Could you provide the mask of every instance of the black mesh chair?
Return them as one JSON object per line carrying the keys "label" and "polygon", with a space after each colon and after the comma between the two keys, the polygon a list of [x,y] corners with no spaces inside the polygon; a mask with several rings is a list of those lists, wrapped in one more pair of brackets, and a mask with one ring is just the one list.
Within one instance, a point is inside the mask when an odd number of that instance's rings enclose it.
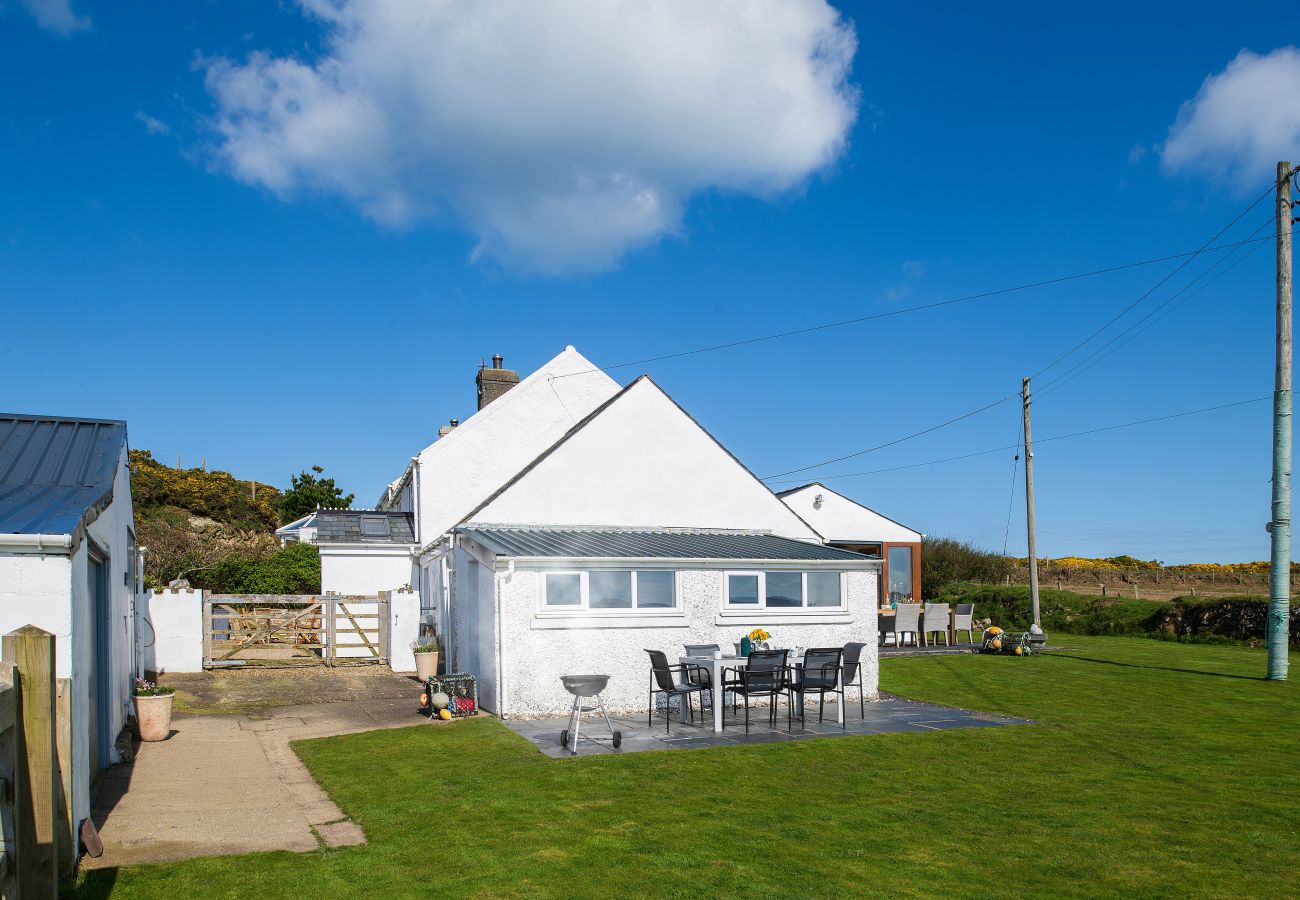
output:
{"label": "black mesh chair", "polygon": [[865,701],[864,696],[865,690],[862,678],[863,674],[860,664],[861,655],[866,646],[862,643],[847,643],[843,650],[842,667],[843,665],[842,685],[845,690],[851,686],[859,687],[860,711],[863,719],[865,719]]}
{"label": "black mesh chair", "polygon": [[[684,644],[685,656],[698,657],[712,657],[714,653],[720,649],[719,644]],[[704,687],[712,689],[710,669],[700,666],[699,670],[700,682]]]}
{"label": "black mesh chair", "polygon": [[[724,687],[733,693],[733,703],[736,696],[744,696],[745,718],[745,729],[748,735],[750,728],[750,697],[768,697],[771,701],[769,712],[769,725],[775,728],[778,697],[790,690],[791,684],[786,663],[788,650],[757,650],[750,653],[747,666],[725,669],[723,679]],[[789,700],[787,696],[787,728],[792,724]],[[726,726],[725,714],[723,720],[724,730]]]}
{"label": "black mesh chair", "polygon": [[677,697],[679,704],[685,703],[693,722],[694,709],[691,703],[692,696],[706,690],[707,672],[700,667],[686,664],[671,665],[662,651],[646,650],[651,659],[651,671],[650,675],[648,725],[653,725],[657,694],[664,694],[665,700],[666,732],[671,732],[672,707],[671,699]]}
{"label": "black mesh chair", "polygon": [[[801,726],[805,718],[804,699],[809,692],[819,694],[819,724],[823,721],[825,696],[829,693],[838,695],[840,704],[844,704],[844,689],[841,684],[843,648],[815,648],[806,650],[798,684],[795,689],[799,695]],[[847,727],[847,717],[842,726]]]}

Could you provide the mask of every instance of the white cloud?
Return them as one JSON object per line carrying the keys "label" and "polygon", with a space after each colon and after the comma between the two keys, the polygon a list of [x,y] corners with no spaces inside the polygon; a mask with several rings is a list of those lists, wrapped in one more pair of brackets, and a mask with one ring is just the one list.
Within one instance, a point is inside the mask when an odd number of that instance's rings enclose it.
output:
{"label": "white cloud", "polygon": [[36,20],[37,24],[44,29],[65,35],[88,28],[90,24],[90,17],[77,15],[72,8],[72,0],[19,0],[20,4],[27,9]]}
{"label": "white cloud", "polygon": [[855,32],[825,0],[659,0],[484,0],[471,4],[432,0],[301,0],[305,9],[324,23],[327,51],[314,63],[256,52],[242,64],[221,59],[207,64],[206,85],[215,101],[219,159],[236,177],[287,198],[309,191],[341,196],[377,222],[395,227],[430,218],[453,222],[478,237],[476,253],[519,268],[551,272],[609,267],[627,251],[679,230],[684,206],[692,195],[710,188],[766,196],[797,188],[840,155],[857,111],[857,94],[846,80],[856,46]]}
{"label": "white cloud", "polygon": [[1182,105],[1160,157],[1165,170],[1172,173],[1197,173],[1238,186],[1265,185],[1274,175],[1277,160],[1300,158],[1300,51],[1295,47],[1282,47],[1262,56],[1243,49],[1224,71],[1206,79],[1195,97]]}
{"label": "white cloud", "polygon": [[171,129],[166,123],[141,111],[137,111],[135,115],[135,119],[143,124],[150,135],[165,135],[170,133]]}

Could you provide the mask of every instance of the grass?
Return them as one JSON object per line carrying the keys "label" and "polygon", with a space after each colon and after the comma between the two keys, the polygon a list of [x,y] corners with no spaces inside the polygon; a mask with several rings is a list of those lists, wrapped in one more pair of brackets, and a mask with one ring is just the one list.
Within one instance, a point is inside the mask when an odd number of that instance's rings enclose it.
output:
{"label": "grass", "polygon": [[1174,644],[1141,639],[1079,637],[1068,640],[1077,650],[1027,659],[966,656],[888,659],[882,665],[882,689],[921,699],[1032,718],[1041,725],[808,741],[719,749],[550,761],[492,719],[443,728],[412,728],[302,742],[296,750],[339,805],[366,829],[369,845],[310,854],[262,854],[93,873],[80,881],[76,894],[87,897],[260,896],[830,896],[843,894],[1045,896],[1294,896],[1300,877],[1300,683],[1263,683],[1264,654],[1247,648]]}

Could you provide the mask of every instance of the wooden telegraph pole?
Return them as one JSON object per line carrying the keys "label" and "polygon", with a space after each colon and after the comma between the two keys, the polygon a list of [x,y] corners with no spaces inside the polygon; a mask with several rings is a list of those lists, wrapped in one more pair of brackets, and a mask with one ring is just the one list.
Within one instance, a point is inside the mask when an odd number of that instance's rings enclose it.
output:
{"label": "wooden telegraph pole", "polygon": [[1038,570],[1037,565],[1033,473],[1033,459],[1030,414],[1030,378],[1024,377],[1022,383],[1022,396],[1025,468],[1029,578],[1033,625],[1041,631]]}
{"label": "wooden telegraph pole", "polygon": [[1287,679],[1290,590],[1291,491],[1290,486],[1292,447],[1292,215],[1291,182],[1293,173],[1290,162],[1282,161],[1277,163],[1276,208],[1276,368],[1273,427],[1273,468],[1272,489],[1270,600],[1265,634],[1268,656],[1267,679],[1280,681]]}

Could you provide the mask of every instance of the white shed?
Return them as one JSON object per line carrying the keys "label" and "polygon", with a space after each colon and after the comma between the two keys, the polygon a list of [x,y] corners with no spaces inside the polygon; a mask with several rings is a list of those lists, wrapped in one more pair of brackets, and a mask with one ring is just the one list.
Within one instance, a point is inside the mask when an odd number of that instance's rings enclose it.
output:
{"label": "white shed", "polygon": [[56,635],[56,677],[71,679],[74,783],[72,800],[74,824],[90,815],[90,782],[98,771],[119,759],[114,742],[127,722],[134,671],[134,618],[132,614],[136,561],[125,422],[24,415],[0,414],[0,634],[31,624]]}

